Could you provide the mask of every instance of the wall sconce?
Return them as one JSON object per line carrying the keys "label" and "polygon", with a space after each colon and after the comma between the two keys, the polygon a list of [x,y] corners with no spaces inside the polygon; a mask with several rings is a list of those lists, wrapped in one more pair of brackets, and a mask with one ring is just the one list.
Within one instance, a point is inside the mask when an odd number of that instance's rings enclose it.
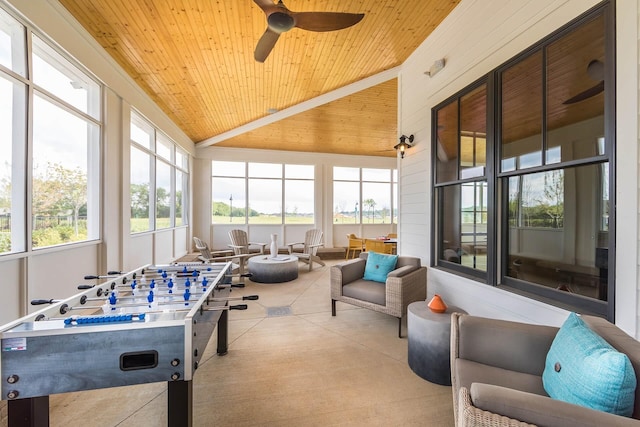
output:
{"label": "wall sconce", "polygon": [[404,154],[406,150],[407,149],[413,147],[414,136],[413,134],[409,136],[402,135],[399,139],[400,141],[396,146],[395,144],[394,149],[399,150],[401,155],[401,158],[404,158]]}

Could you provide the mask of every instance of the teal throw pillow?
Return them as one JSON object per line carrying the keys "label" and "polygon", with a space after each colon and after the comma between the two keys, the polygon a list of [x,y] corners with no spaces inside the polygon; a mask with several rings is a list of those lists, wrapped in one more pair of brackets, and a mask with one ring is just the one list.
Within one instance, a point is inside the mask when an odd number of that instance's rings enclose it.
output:
{"label": "teal throw pillow", "polygon": [[593,331],[586,324],[577,314],[571,313],[558,332],[547,355],[543,377],[543,386],[550,397],[594,409],[625,416],[631,416],[633,411],[636,383],[636,376],[628,356],[619,352]]}
{"label": "teal throw pillow", "polygon": [[388,255],[369,251],[368,254],[363,279],[385,283],[388,273],[395,269],[398,256],[396,255]]}

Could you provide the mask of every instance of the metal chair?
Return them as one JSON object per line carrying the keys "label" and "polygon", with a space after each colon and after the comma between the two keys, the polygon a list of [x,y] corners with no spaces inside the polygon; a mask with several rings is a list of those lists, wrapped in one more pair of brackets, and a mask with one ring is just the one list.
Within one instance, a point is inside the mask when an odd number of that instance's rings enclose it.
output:
{"label": "metal chair", "polygon": [[304,242],[289,243],[288,245],[289,254],[294,254],[294,246],[299,245],[303,245],[302,252],[296,252],[295,255],[301,261],[307,263],[311,272],[313,263],[313,261],[323,266],[326,264],[317,255],[318,248],[323,245],[322,241],[323,233],[320,229],[311,229],[306,232]]}

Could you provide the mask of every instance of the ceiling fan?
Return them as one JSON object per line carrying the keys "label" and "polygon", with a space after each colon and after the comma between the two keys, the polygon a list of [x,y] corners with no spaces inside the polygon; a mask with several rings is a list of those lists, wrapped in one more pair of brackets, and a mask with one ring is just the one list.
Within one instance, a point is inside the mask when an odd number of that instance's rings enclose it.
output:
{"label": "ceiling fan", "polygon": [[275,5],[272,0],[253,0],[264,12],[267,18],[267,29],[258,42],[254,54],[255,61],[264,62],[281,34],[295,27],[305,30],[312,31],[321,32],[338,30],[346,28],[356,24],[364,17],[364,14],[345,13],[333,12],[291,12],[280,0]]}
{"label": "ceiling fan", "polygon": [[597,84],[563,102],[564,105],[574,104],[592,97],[604,91],[604,65],[602,61],[595,59],[590,61],[587,67],[587,75],[593,80],[598,82]]}

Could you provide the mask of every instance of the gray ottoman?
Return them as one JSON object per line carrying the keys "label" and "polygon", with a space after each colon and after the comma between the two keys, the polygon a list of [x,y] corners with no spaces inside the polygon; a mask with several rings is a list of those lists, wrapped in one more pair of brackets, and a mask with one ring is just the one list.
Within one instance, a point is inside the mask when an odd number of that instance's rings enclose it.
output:
{"label": "gray ottoman", "polygon": [[434,313],[427,306],[427,301],[412,302],[408,307],[407,319],[408,331],[408,362],[411,369],[422,378],[433,383],[451,386],[450,360],[450,344],[451,312],[467,313],[463,310],[454,306],[449,306],[445,313]]}
{"label": "gray ottoman", "polygon": [[293,280],[298,277],[298,257],[291,255],[280,255],[274,259],[269,256],[264,256],[260,255],[249,258],[248,263],[248,270],[252,275],[250,279],[254,282],[265,283],[279,283]]}

